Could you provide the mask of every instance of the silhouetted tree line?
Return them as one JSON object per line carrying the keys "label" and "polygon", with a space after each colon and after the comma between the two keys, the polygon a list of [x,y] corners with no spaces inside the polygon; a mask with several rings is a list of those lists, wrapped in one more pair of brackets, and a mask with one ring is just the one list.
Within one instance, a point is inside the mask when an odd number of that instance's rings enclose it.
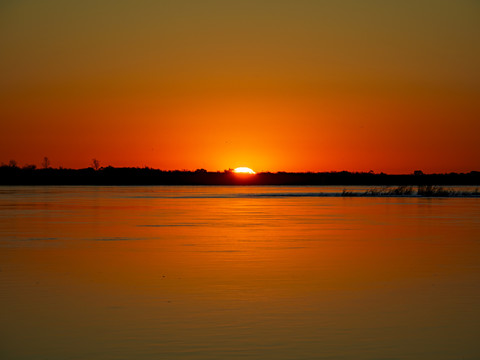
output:
{"label": "silhouetted tree line", "polygon": [[7,185],[380,185],[480,185],[480,172],[476,171],[465,173],[426,174],[417,170],[414,174],[402,175],[390,175],[382,173],[377,174],[372,172],[307,172],[303,173],[281,172],[273,173],[267,172],[250,175],[233,173],[230,169],[222,172],[209,172],[204,169],[199,169],[195,171],[167,171],[148,168],[131,168],[99,167],[99,162],[94,161],[92,167],[81,169],[52,168],[49,161],[44,161],[42,168],[38,169],[34,165],[18,166],[16,162],[12,161],[7,165],[0,166],[0,185]]}

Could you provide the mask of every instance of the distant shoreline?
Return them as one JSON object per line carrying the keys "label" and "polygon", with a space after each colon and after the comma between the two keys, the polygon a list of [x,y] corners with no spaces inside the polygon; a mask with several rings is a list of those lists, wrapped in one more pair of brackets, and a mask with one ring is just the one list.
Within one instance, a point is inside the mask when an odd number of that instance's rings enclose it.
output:
{"label": "distant shoreline", "polygon": [[452,186],[459,185],[480,186],[480,172],[437,174],[424,174],[418,171],[413,174],[396,175],[356,172],[307,172],[303,173],[283,172],[272,173],[266,172],[253,175],[245,174],[236,174],[231,171],[217,172],[211,172],[201,169],[194,171],[167,171],[148,168],[121,168],[107,167],[96,170],[92,168],[78,169],[61,169],[52,168],[38,169],[30,167],[22,168],[14,166],[0,166],[0,185],[14,186],[19,185],[328,185],[403,186]]}

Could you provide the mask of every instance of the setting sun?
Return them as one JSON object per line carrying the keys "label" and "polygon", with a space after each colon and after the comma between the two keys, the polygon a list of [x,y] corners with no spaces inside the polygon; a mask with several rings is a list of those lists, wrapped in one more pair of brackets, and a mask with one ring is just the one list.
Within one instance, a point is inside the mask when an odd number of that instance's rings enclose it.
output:
{"label": "setting sun", "polygon": [[247,167],[239,167],[235,169],[234,170],[235,173],[250,174],[256,174],[256,172],[251,169]]}

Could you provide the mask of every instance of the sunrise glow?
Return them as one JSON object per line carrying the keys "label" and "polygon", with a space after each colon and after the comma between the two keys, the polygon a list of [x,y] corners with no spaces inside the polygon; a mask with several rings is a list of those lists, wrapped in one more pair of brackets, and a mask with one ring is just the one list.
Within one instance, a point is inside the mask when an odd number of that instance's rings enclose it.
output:
{"label": "sunrise glow", "polygon": [[122,358],[203,360],[235,357],[285,359],[480,359],[479,334],[480,307],[480,0],[338,0],[140,0],[134,1],[0,0],[0,309],[5,311],[0,328],[0,359]]}
{"label": "sunrise glow", "polygon": [[234,170],[235,173],[248,174],[256,174],[256,172],[251,169],[247,167],[239,167],[235,169]]}
{"label": "sunrise glow", "polygon": [[21,167],[31,165],[42,167],[43,157],[48,157],[52,168],[87,168],[94,157],[105,167],[147,167],[165,170],[196,170],[221,171],[238,162],[269,172],[309,172],[342,171],[408,174],[420,169],[426,173],[469,172],[480,168],[480,101],[480,41],[479,1],[432,1],[400,2],[317,1],[305,0],[272,2],[268,1],[143,1],[135,2],[89,2],[49,1],[49,7],[38,1],[13,1],[0,8],[0,68],[4,69],[0,83],[0,166],[13,160]]}

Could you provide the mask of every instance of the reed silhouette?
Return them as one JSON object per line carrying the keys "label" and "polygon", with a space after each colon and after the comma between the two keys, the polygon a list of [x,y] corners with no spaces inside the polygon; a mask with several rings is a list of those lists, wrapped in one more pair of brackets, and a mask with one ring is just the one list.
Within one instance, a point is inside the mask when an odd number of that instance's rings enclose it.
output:
{"label": "reed silhouette", "polygon": [[409,186],[401,185],[403,186],[394,187],[386,186],[382,188],[375,188],[364,191],[349,191],[344,189],[341,196],[348,197],[353,197],[357,196],[368,197],[397,197],[408,196],[431,197],[480,197],[480,193],[478,187],[472,191],[470,190],[458,191],[441,186],[433,185],[418,185],[416,192],[413,186]]}

